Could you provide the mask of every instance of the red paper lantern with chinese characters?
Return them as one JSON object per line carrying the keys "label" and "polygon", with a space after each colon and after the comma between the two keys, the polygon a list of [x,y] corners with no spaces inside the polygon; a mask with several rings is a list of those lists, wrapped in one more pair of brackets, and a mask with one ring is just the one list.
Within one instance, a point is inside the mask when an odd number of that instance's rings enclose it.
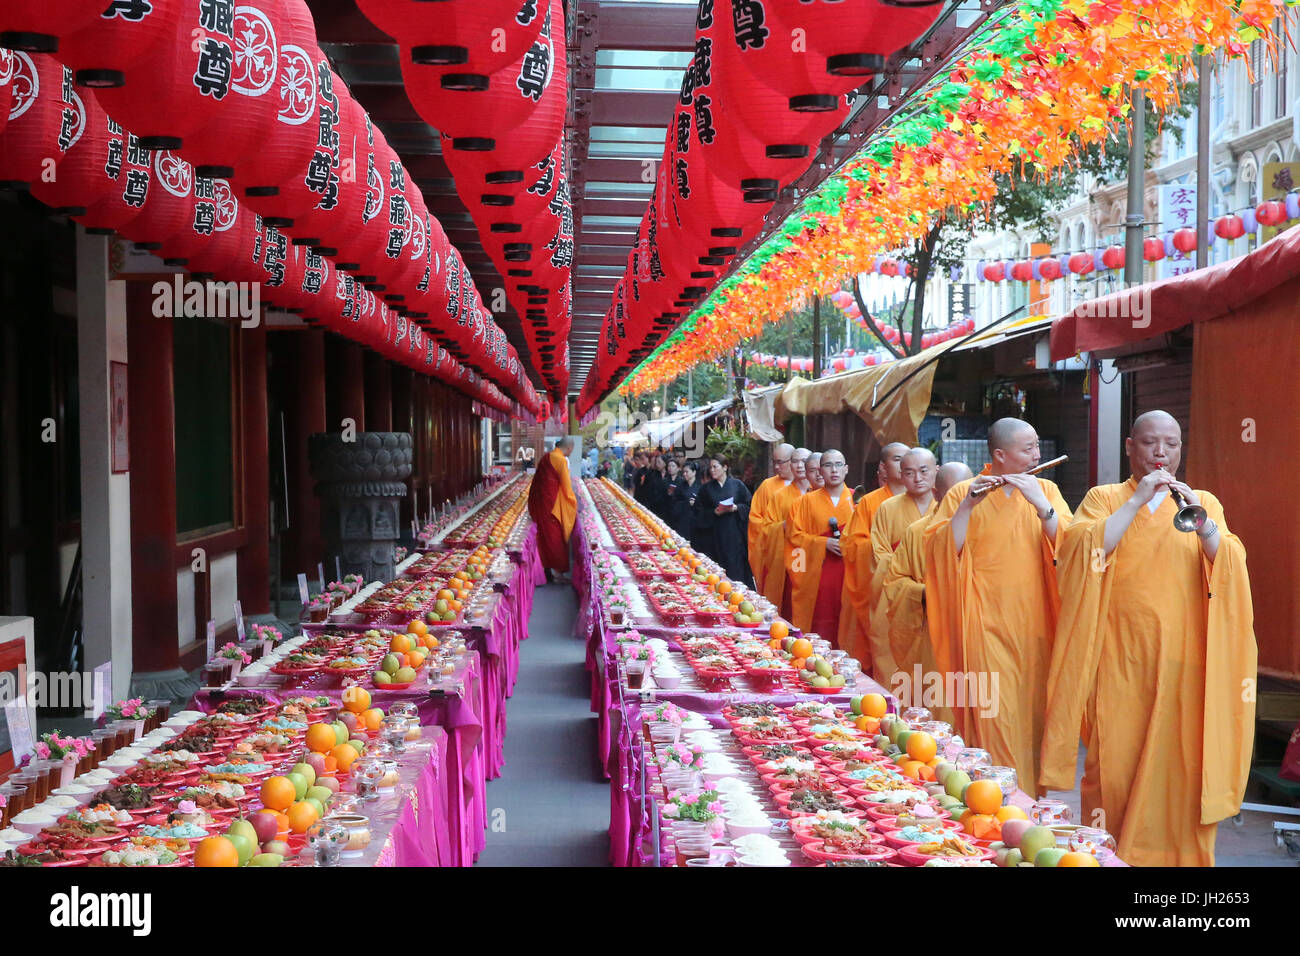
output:
{"label": "red paper lantern with chinese characters", "polygon": [[[95,166],[90,172],[103,178],[105,189],[98,201],[84,202],[85,212],[73,216],[91,234],[113,234],[141,212],[153,181],[153,159],[149,151],[141,149],[131,135],[101,110],[88,115],[88,123],[100,124],[105,144],[105,161],[102,166]],[[82,91],[83,101],[88,103],[96,97],[89,91]],[[91,194],[98,192],[92,188]]]}
{"label": "red paper lantern with chinese characters", "polygon": [[0,134],[3,134],[4,129],[7,124],[13,101],[13,89],[10,83],[15,59],[13,51],[0,46]]}
{"label": "red paper lantern with chinese characters", "polygon": [[1102,262],[1105,267],[1112,270],[1124,268],[1126,259],[1125,248],[1118,246],[1110,246],[1102,252]]}
{"label": "red paper lantern with chinese characters", "polygon": [[[368,123],[368,117],[337,76],[332,75],[322,94],[321,123],[331,129],[328,147],[318,147],[303,182],[313,199],[294,215],[292,226],[285,226],[296,243],[320,248],[325,256],[339,256],[342,268],[361,262],[352,249],[356,244],[386,241],[386,234],[363,232],[365,210],[382,205],[382,190],[389,172],[371,164],[371,138],[388,150],[381,134]],[[377,199],[375,189],[381,190]]]}
{"label": "red paper lantern with chinese characters", "polygon": [[1259,224],[1268,227],[1276,226],[1287,220],[1285,204],[1277,201],[1266,201],[1255,208],[1256,219]]}
{"label": "red paper lantern with chinese characters", "polygon": [[141,212],[120,227],[119,231],[142,249],[160,249],[163,242],[177,234],[193,214],[192,192],[194,180],[193,167],[177,154],[165,150],[145,151],[133,135],[128,135],[127,150],[130,162],[134,167],[145,154],[152,159],[152,169],[149,177],[131,177],[129,170],[122,200],[130,205],[142,204]]}
{"label": "red paper lantern with chinese characters", "polygon": [[[83,0],[84,7],[97,8],[92,19],[81,18],[77,29],[65,32],[59,39],[57,58],[75,69],[77,84],[94,88],[122,86],[128,73],[139,60],[159,48],[176,42],[176,29],[185,11],[186,0]],[[149,77],[135,73],[135,82],[147,85]]]}
{"label": "red paper lantern with chinese characters", "polygon": [[224,179],[213,182],[215,219],[213,233],[205,245],[189,256],[188,268],[191,272],[211,275],[222,281],[247,282],[262,281],[251,254],[258,235],[257,214],[237,203],[229,184]]}
{"label": "red paper lantern with chinese characters", "polygon": [[85,107],[72,82],[71,72],[50,55],[17,51],[13,55],[10,85],[13,97],[8,125],[0,142],[0,189],[26,190],[43,180],[57,182],[57,169],[71,147],[82,135],[86,126]]}
{"label": "red paper lantern with chinese characters", "polygon": [[1011,278],[1016,281],[1025,282],[1031,281],[1033,277],[1033,271],[1032,264],[1027,261],[1018,261],[1012,264],[1010,272]]}
{"label": "red paper lantern with chinese characters", "polygon": [[1095,263],[1094,256],[1089,253],[1077,253],[1069,257],[1068,264],[1069,271],[1076,275],[1086,275],[1095,269]]}
{"label": "red paper lantern with chinese characters", "polygon": [[1235,240],[1245,234],[1245,224],[1241,217],[1234,214],[1219,217],[1215,222],[1214,227],[1215,234],[1222,239]]}
{"label": "red paper lantern with chinese characters", "polygon": [[994,262],[996,263],[986,264],[983,271],[983,275],[987,281],[996,282],[1003,281],[1006,277],[1006,267],[1004,262]]}
{"label": "red paper lantern with chinese characters", "polygon": [[1045,281],[1051,281],[1061,278],[1063,274],[1059,260],[1047,258],[1040,261],[1039,268],[1039,273]]}
{"label": "red paper lantern with chinese characters", "polygon": [[521,56],[537,36],[547,9],[547,0],[377,0],[358,0],[357,6],[373,24],[403,45],[416,48],[420,61],[430,64],[456,67],[454,72],[471,75],[490,75]]}

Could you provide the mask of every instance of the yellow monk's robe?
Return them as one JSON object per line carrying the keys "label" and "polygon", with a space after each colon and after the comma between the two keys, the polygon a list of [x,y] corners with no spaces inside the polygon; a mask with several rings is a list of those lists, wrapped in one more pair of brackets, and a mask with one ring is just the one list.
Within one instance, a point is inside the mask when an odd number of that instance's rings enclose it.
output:
{"label": "yellow monk's robe", "polygon": [[749,564],[754,577],[755,590],[763,594],[768,565],[768,555],[764,548],[766,532],[773,526],[782,523],[790,506],[799,496],[799,491],[792,481],[788,483],[778,476],[773,476],[762,482],[756,491],[751,502],[747,532],[748,556]]}
{"label": "yellow monk's robe", "polygon": [[[901,700],[903,706],[926,706],[936,719],[952,724],[955,718],[951,709],[943,704],[941,696],[932,689],[927,696],[926,675],[938,673],[932,648],[926,616],[924,535],[930,519],[938,508],[937,501],[926,517],[910,524],[889,561],[881,586],[881,604],[888,618],[890,647],[899,671],[907,676],[907,680],[890,687]],[[919,664],[922,676],[918,679],[915,669]],[[900,693],[905,687],[911,694]]]}
{"label": "yellow monk's robe", "polygon": [[[829,520],[834,516],[841,531],[848,525],[853,515],[852,491],[845,487],[841,491],[838,505],[834,504],[828,492],[823,488],[804,494],[791,509],[786,521],[786,531],[790,557],[786,568],[791,587],[792,623],[802,631],[812,631],[814,619],[824,620],[837,618],[841,599],[844,565],[842,559],[827,553],[826,542],[830,532]],[[833,628],[817,632],[824,638],[833,639],[837,631]],[[828,580],[823,581],[824,571]]]}
{"label": "yellow monk's robe", "polygon": [[1040,780],[1048,790],[1073,789],[1081,726],[1087,749],[1081,795],[1084,825],[1102,826],[1117,837],[1119,857],[1137,866],[1213,866],[1217,822],[1238,812],[1249,772],[1254,728],[1254,695],[1247,692],[1257,677],[1257,652],[1244,546],[1229,532],[1220,503],[1206,491],[1195,492],[1220,533],[1219,547],[1213,564],[1203,556],[1197,534],[1178,532],[1171,524],[1178,507],[1166,496],[1154,513],[1143,505],[1108,560],[1102,561],[1105,521],[1135,493],[1136,480],[1094,488],[1088,493],[1060,546],[1061,613],[1051,665]]}
{"label": "yellow monk's robe", "polygon": [[791,508],[807,493],[794,481],[786,492],[789,496],[784,520],[770,526],[764,535],[763,544],[766,562],[766,570],[762,593],[778,609],[785,609],[789,598],[787,569],[791,560],[791,551],[786,532],[786,524]]}
{"label": "yellow monk's robe", "polygon": [[889,499],[880,506],[872,520],[871,537],[871,576],[869,582],[869,603],[871,610],[869,621],[869,632],[872,636],[873,670],[876,680],[886,687],[892,686],[894,675],[899,668],[897,659],[892,649],[888,614],[882,598],[883,582],[894,552],[908,527],[916,522],[927,518],[936,510],[937,504],[933,502],[924,514],[907,494],[900,494]]}
{"label": "yellow monk's robe", "polygon": [[927,615],[937,669],[953,689],[954,698],[945,701],[955,712],[957,728],[969,744],[987,749],[995,765],[1015,767],[1021,789],[1037,796],[1047,678],[1059,604],[1054,558],[1061,534],[1070,522],[1070,510],[1053,481],[1036,479],[1058,518],[1056,538],[1048,537],[1034,507],[1017,491],[1006,486],[991,488],[971,512],[963,551],[957,555],[950,519],[968,493],[972,478],[950,489],[926,529],[926,579]]}
{"label": "yellow monk's robe", "polygon": [[569,540],[576,520],[577,504],[576,494],[573,490],[567,457],[557,448],[550,453],[551,462],[559,478],[559,486],[552,512],[561,525],[565,541]]}
{"label": "yellow monk's robe", "polygon": [[869,625],[872,609],[870,591],[872,564],[871,527],[878,509],[895,495],[890,487],[885,485],[865,495],[856,505],[851,522],[842,542],[845,560],[845,582],[843,600],[845,611],[841,616],[839,646],[860,662],[864,673],[871,673],[875,667],[874,654],[878,651],[885,653],[885,647],[878,648],[871,637]]}

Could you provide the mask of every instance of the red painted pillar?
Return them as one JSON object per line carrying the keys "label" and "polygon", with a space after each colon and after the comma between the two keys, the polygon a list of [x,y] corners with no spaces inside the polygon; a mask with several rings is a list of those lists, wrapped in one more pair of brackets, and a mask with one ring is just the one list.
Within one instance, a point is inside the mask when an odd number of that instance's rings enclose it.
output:
{"label": "red painted pillar", "polygon": [[308,461],[307,439],[309,435],[326,431],[325,332],[313,329],[305,332],[276,333],[285,337],[291,356],[291,373],[287,382],[286,421],[285,425],[287,466],[290,504],[289,525],[285,535],[284,576],[289,577],[305,571],[314,579],[316,564],[323,559],[324,549],[320,528],[320,510]]}
{"label": "red painted pillar", "polygon": [[264,324],[255,328],[238,330],[236,338],[239,348],[239,424],[241,441],[236,451],[243,479],[242,519],[247,541],[238,556],[238,594],[244,614],[268,613],[270,609],[270,578],[269,517],[270,463],[268,433],[267,376],[267,334]]}
{"label": "red painted pillar", "polygon": [[367,351],[364,356],[364,385],[365,431],[393,432],[392,364],[376,352]]}
{"label": "red painted pillar", "polygon": [[153,317],[151,284],[143,281],[127,282],[128,423],[131,517],[132,669],[137,672],[173,671],[180,665],[177,625],[178,609],[175,557],[177,534],[176,472],[174,447],[175,421],[173,382],[173,319]]}
{"label": "red painted pillar", "polygon": [[[366,428],[365,412],[366,396],[365,352],[361,346],[351,342],[342,342],[339,355],[340,361],[339,378],[330,380],[330,385],[338,390],[340,419],[349,418],[355,422],[357,432]],[[331,422],[329,430],[334,431],[341,428],[339,422]]]}

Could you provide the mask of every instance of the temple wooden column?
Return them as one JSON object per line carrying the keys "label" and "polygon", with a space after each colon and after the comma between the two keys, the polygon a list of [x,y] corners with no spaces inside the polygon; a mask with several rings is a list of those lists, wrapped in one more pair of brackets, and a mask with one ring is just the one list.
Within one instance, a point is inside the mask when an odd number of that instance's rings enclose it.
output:
{"label": "temple wooden column", "polygon": [[277,358],[283,355],[287,360],[282,386],[284,395],[287,474],[289,497],[289,527],[285,530],[282,570],[286,579],[304,571],[314,578],[315,565],[324,559],[320,527],[320,511],[308,462],[307,436],[326,431],[325,332],[313,329],[308,331],[277,333]]}
{"label": "temple wooden column", "polygon": [[270,549],[269,504],[270,470],[267,393],[267,334],[265,325],[259,324],[256,328],[240,329],[236,337],[238,345],[239,405],[239,440],[235,449],[242,475],[242,506],[238,521],[243,525],[246,537],[238,556],[238,594],[245,615],[270,612]]}
{"label": "temple wooden column", "polygon": [[393,427],[392,378],[393,364],[374,351],[366,351],[364,355],[364,386],[365,430],[371,432],[403,431]]}
{"label": "temple wooden column", "polygon": [[332,335],[326,341],[325,355],[327,376],[326,415],[326,427],[322,430],[332,432],[342,431],[344,419],[352,419],[358,432],[365,430],[365,375],[364,352],[361,346]]}
{"label": "temple wooden column", "polygon": [[175,417],[173,390],[173,319],[153,317],[151,284],[146,281],[128,281],[126,294],[128,374],[128,432],[130,463],[132,639],[132,667],[135,672],[165,672],[179,668],[177,575],[175,561],[177,530],[176,470],[174,445]]}

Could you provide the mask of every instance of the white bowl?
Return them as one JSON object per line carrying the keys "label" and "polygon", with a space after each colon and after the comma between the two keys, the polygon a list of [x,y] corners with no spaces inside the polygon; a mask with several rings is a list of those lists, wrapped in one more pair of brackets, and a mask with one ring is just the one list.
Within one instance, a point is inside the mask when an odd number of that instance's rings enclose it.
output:
{"label": "white bowl", "polygon": [[26,820],[21,820],[16,817],[10,821],[12,826],[30,836],[40,833],[42,829],[55,823],[59,820],[65,811],[52,809],[44,809],[42,804],[19,813],[18,817],[31,816]]}
{"label": "white bowl", "polygon": [[770,832],[772,825],[770,819],[761,824],[734,823],[728,820],[726,827],[729,836],[734,839],[754,834],[765,834]]}
{"label": "white bowl", "polygon": [[756,857],[740,854],[736,857],[738,865],[746,867],[788,867],[792,864],[788,857],[784,856],[778,858],[774,856]]}
{"label": "white bowl", "polygon": [[656,673],[652,673],[653,679],[656,686],[662,689],[668,690],[675,689],[679,686],[682,678],[680,673],[664,674]]}
{"label": "white bowl", "polygon": [[239,686],[258,686],[265,678],[265,672],[242,670],[235,680]]}

